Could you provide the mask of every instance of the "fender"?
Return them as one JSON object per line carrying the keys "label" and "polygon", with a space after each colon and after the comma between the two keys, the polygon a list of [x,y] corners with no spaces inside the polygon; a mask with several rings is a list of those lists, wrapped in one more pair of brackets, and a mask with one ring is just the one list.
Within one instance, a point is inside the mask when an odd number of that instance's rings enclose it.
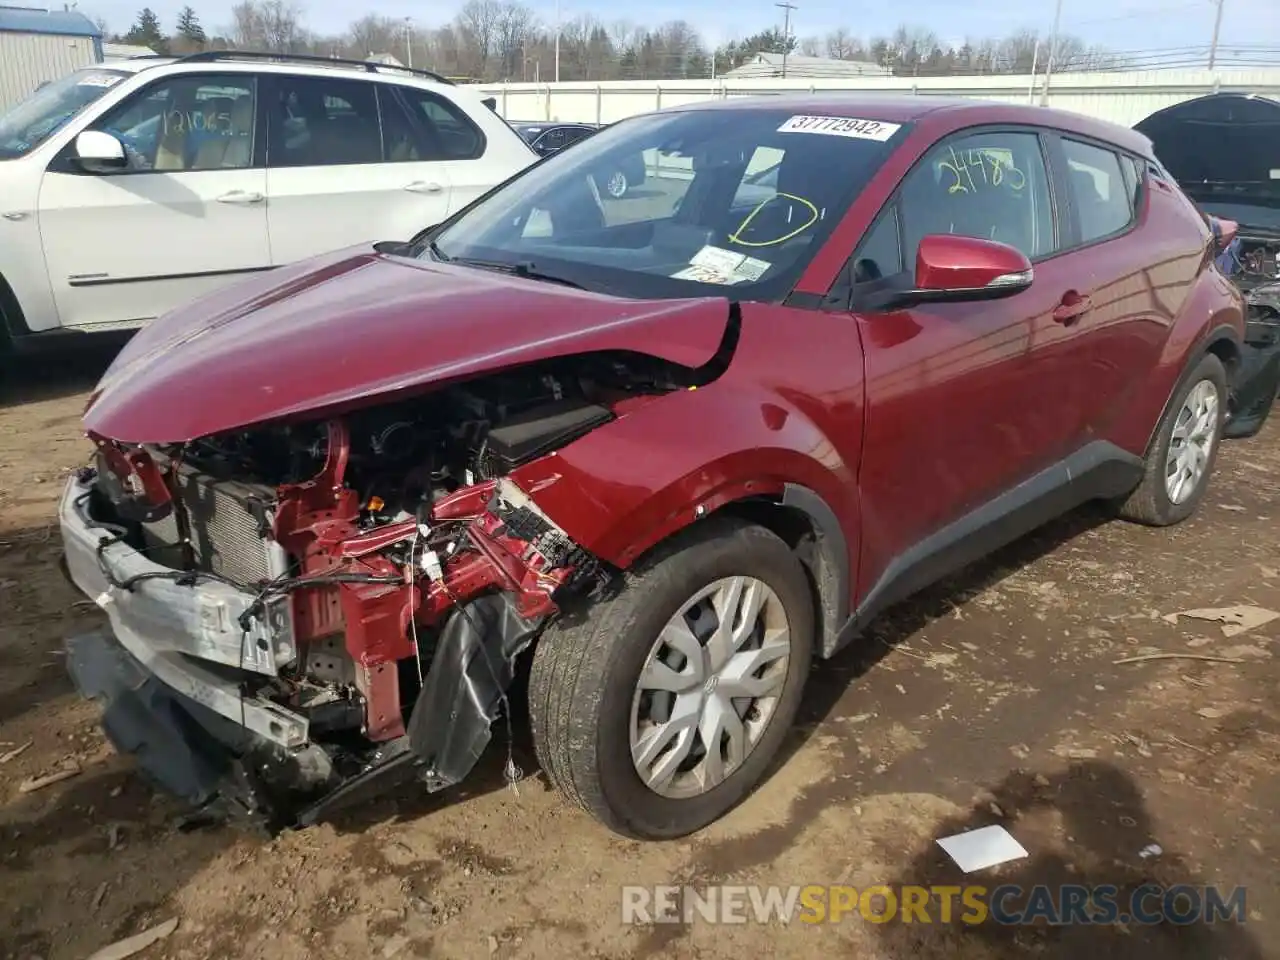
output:
{"label": "fender", "polygon": [[1148,373],[1146,389],[1135,394],[1133,402],[1122,418],[1118,419],[1104,438],[1136,456],[1145,457],[1163,416],[1172,400],[1177,386],[1206,352],[1216,352],[1228,362],[1239,355],[1244,326],[1243,304],[1237,296],[1232,307],[1214,311],[1210,306],[1221,290],[1215,288],[1214,271],[1203,273],[1170,330],[1159,358]]}
{"label": "fender", "polygon": [[697,389],[668,394],[587,435],[556,452],[514,470],[510,477],[575,543],[618,568],[627,569],[649,549],[690,524],[724,506],[752,498],[764,498],[802,512],[810,520],[818,539],[823,620],[832,633],[847,619],[852,576],[857,560],[850,532],[857,529],[858,509],[854,470],[812,420],[785,399],[747,384],[729,384],[722,380]]}

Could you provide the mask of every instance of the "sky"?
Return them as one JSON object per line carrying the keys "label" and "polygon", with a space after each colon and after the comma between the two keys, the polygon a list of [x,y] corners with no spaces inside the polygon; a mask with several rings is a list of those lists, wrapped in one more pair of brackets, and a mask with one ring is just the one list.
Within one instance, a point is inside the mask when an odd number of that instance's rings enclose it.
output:
{"label": "sky", "polygon": [[[1062,30],[1118,52],[1209,45],[1215,13],[1214,0],[1062,0]],[[1055,0],[1029,0],[1016,4],[1007,0],[913,0],[908,25],[928,27],[945,42],[959,43],[967,37],[1004,36],[1028,27],[1048,34],[1052,28]],[[628,19],[652,25],[671,19],[688,19],[713,46],[782,23],[782,11],[770,0],[710,0],[693,9],[681,0],[657,0],[631,9],[647,12]],[[903,5],[892,3],[849,3],[845,0],[793,0],[792,29],[797,37],[820,36],[841,25],[864,38],[888,34],[904,22]],[[1225,0],[1221,44],[1227,48],[1233,43],[1280,47],[1280,0]],[[399,18],[410,16],[419,27],[433,27],[448,21],[465,0],[446,0],[428,6],[413,0],[375,0],[357,8]],[[341,33],[353,17],[350,0],[300,0],[308,28],[319,33]],[[124,32],[142,4],[137,0],[79,0],[78,9],[92,17],[103,17],[112,31]],[[607,0],[559,0],[563,20],[590,13],[607,24],[616,20],[619,7]],[[189,0],[210,33],[229,23],[232,0]],[[146,0],[170,29],[186,0]],[[555,0],[529,0],[529,4],[548,25],[556,20]]]}

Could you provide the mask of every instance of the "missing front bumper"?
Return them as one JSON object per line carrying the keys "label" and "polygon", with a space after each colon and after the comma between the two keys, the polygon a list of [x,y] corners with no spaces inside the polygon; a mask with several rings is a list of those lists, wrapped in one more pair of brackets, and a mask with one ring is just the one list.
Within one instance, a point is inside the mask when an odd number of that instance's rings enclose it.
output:
{"label": "missing front bumper", "polygon": [[[301,748],[310,741],[307,719],[266,699],[246,695],[225,668],[273,676],[278,665],[296,656],[283,608],[275,608],[277,620],[250,618],[247,630],[240,624],[245,613],[251,611],[256,600],[252,594],[213,580],[187,585],[162,576],[173,573],[123,542],[117,542],[114,532],[94,519],[89,511],[91,483],[73,476],[64,490],[59,513],[66,571],[76,587],[106,611],[114,637],[148,673],[179,694],[283,748]],[[130,590],[118,589],[111,582],[144,577]]]}
{"label": "missing front bumper", "polygon": [[179,799],[223,818],[246,819],[272,833],[291,827],[311,825],[340,810],[371,799],[407,782],[422,792],[438,792],[467,778],[490,740],[492,726],[504,704],[518,655],[530,644],[539,624],[521,617],[505,594],[490,594],[454,611],[433,659],[428,689],[414,706],[408,735],[372,749],[361,764],[343,763],[339,772],[329,752],[316,742],[291,750],[258,735],[163,682],[106,630],[77,635],[66,640],[67,667],[81,695],[103,704],[103,730],[119,752],[133,757],[146,777]]}
{"label": "missing front bumper", "polygon": [[[518,656],[527,649],[556,606],[520,604],[531,595],[487,582],[468,600],[444,611],[423,685],[406,720],[406,735],[380,743],[330,731],[291,701],[275,702],[264,676],[277,676],[285,685],[294,674],[292,635],[263,621],[246,621],[239,614],[252,609],[253,594],[224,582],[179,578],[118,538],[92,514],[89,479],[73,478],[64,494],[60,515],[67,573],[78,588],[101,605],[110,620],[110,629],[68,640],[68,666],[82,693],[104,704],[103,727],[120,752],[133,755],[144,772],[167,791],[197,806],[215,805],[252,817],[272,830],[314,823],[336,810],[412,780],[417,791],[434,793],[467,778],[490,740],[492,726],[504,707]],[[527,574],[481,529],[471,531],[478,551],[509,584],[521,585]],[[261,652],[254,669],[241,660],[250,641]],[[531,532],[548,551],[547,530]],[[281,636],[288,636],[288,650],[278,647]],[[235,635],[222,628],[236,623]]]}
{"label": "missing front bumper", "polygon": [[314,744],[290,751],[258,735],[161,681],[108,632],[98,631],[70,637],[66,642],[67,668],[81,695],[103,704],[102,728],[118,752],[134,757],[141,771],[164,790],[197,808],[217,808],[226,815],[244,815],[274,830],[287,825],[289,809],[302,797],[319,795],[332,787],[334,775],[328,756]]}

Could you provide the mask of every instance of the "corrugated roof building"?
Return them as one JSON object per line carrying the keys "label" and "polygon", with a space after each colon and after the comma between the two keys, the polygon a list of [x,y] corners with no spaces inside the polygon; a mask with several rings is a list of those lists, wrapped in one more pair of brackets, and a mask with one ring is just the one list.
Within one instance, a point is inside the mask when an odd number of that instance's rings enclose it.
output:
{"label": "corrugated roof building", "polygon": [[0,6],[0,111],[27,96],[43,83],[57,79],[76,70],[102,61],[102,33],[89,18],[77,11],[5,6]]}
{"label": "corrugated roof building", "polygon": [[156,56],[156,51],[146,46],[104,41],[102,44],[103,58],[104,63],[142,57],[149,57]]}

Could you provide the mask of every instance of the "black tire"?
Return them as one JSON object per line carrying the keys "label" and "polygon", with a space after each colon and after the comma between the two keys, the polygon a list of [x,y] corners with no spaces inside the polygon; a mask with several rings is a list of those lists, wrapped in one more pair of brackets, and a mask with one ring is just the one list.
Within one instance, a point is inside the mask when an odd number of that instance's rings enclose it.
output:
{"label": "black tire", "polygon": [[[554,624],[538,642],[531,670],[529,696],[531,722],[538,761],[555,788],[617,833],[640,839],[667,839],[688,835],[723,816],[740,802],[761,780],[793,723],[812,658],[815,621],[811,589],[802,565],[783,541],[767,529],[727,518],[710,518],[674,537],[626,575],[621,591],[590,608],[582,619]],[[737,575],[756,577],[772,588],[786,614],[792,642],[787,671],[772,719],[740,767],[707,793],[685,799],[672,799],[653,792],[637,774],[630,752],[631,707],[635,687],[651,648],[666,623],[695,592],[721,578]]]}
{"label": "black tire", "polygon": [[[1181,380],[1159,424],[1145,463],[1143,479],[1135,490],[1119,505],[1118,514],[1125,519],[1150,526],[1166,526],[1182,522],[1195,512],[1208,486],[1222,441],[1227,412],[1228,392],[1225,368],[1217,356],[1207,353],[1188,375]],[[1197,385],[1206,380],[1217,390],[1218,406],[1218,421],[1215,438],[1204,471],[1192,493],[1184,501],[1173,503],[1166,488],[1165,474],[1172,434],[1187,397]]]}

